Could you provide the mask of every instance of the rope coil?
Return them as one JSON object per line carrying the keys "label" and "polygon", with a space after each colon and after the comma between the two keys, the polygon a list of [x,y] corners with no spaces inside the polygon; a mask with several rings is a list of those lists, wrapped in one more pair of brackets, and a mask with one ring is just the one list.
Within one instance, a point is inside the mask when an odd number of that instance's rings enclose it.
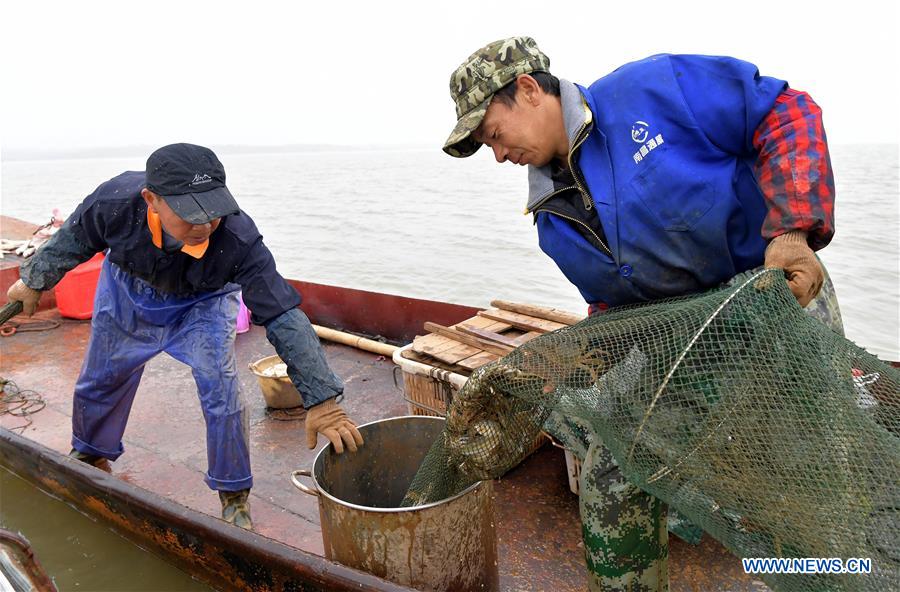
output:
{"label": "rope coil", "polygon": [[0,415],[8,415],[25,418],[26,424],[8,429],[22,433],[33,423],[29,416],[41,411],[46,406],[46,402],[40,394],[35,391],[26,389],[20,389],[16,383],[6,379],[0,378]]}

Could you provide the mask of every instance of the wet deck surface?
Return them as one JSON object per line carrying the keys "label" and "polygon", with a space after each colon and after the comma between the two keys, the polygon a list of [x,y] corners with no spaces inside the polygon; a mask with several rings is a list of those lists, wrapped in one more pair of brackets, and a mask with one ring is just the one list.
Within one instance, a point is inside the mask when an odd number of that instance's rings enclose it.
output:
{"label": "wet deck surface", "polygon": [[[585,573],[577,497],[568,490],[563,451],[547,445],[495,485],[500,578],[502,590],[584,590]],[[125,454],[112,465],[113,475],[196,510],[218,517],[220,512],[218,497],[202,482],[206,468],[205,429],[190,369],[162,353],[147,364],[125,435]],[[274,353],[261,328],[253,327],[249,333],[237,336],[236,350],[244,396],[249,410],[251,450],[254,479],[251,501],[255,529],[262,535],[323,556],[317,500],[294,489],[288,474],[298,468],[311,468],[316,451],[306,450],[303,420],[280,421],[268,414],[254,375],[245,369],[250,362]],[[20,388],[37,390],[47,402],[46,408],[29,418],[34,422],[22,434],[63,454],[70,450],[72,394],[90,332],[89,322],[60,319],[56,311],[46,311],[36,317],[62,320],[59,328],[44,332],[19,333],[1,340],[0,376],[15,381]],[[344,346],[323,342],[331,366],[345,381],[345,409],[359,423],[406,414],[406,403],[393,381],[391,360]],[[742,573],[739,561],[707,537],[695,548],[670,535],[670,590],[674,592],[704,590],[763,590],[767,588]],[[1,426],[14,429],[25,421],[5,414],[0,417]]]}

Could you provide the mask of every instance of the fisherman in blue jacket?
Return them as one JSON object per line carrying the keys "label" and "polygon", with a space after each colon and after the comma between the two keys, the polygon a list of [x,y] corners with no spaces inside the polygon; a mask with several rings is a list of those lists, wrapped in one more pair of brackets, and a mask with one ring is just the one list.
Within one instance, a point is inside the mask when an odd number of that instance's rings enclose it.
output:
{"label": "fisherman in blue jacket", "polygon": [[252,483],[245,410],[240,397],[234,347],[240,290],[252,314],[252,322],[262,326],[303,399],[308,447],[314,449],[318,433],[325,435],[340,454],[345,446],[353,452],[364,442],[355,425],[336,402],[344,383],[331,371],[314,330],[299,306],[301,297],[276,270],[275,262],[251,218],[241,210],[226,186],[224,166],[210,149],[190,144],[174,144],[157,149],[148,159],[145,171],[125,172],[102,184],[78,206],[59,231],[21,267],[20,278],[8,291],[9,301],[21,301],[28,316],[34,312],[42,292],[51,289],[70,270],[99,252],[107,252],[96,291],[90,342],[74,394],[72,456],[95,466],[107,466],[124,452],[122,437],[146,361],[163,351],[192,368],[205,419],[208,465],[205,482],[220,495],[223,520],[251,530],[249,494]]}
{"label": "fisherman in blue jacket", "polygon": [[[548,59],[529,36],[492,42],[471,55],[451,76],[450,88],[458,120],[443,149],[453,157],[469,157],[483,144],[491,148],[497,161],[528,166],[529,190],[526,212],[533,214],[541,249],[553,259],[567,279],[578,288],[593,313],[617,306],[692,293],[719,286],[740,273],[762,266],[782,269],[799,304],[841,334],[840,314],[831,284],[814,251],[826,246],[832,238],[834,186],[820,110],[807,94],[790,89],[785,81],[760,75],[754,65],[734,58],[693,55],[658,55],[625,65],[586,87],[552,76]],[[544,426],[583,459],[580,504],[591,590],[667,590],[667,535],[662,504],[625,480],[604,444],[561,422]]]}

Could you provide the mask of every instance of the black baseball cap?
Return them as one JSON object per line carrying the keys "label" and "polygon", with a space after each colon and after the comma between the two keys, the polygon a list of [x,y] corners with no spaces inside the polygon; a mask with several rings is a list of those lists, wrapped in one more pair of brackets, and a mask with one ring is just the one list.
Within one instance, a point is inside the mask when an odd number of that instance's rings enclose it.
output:
{"label": "black baseball cap", "polygon": [[146,187],[163,198],[167,204],[179,217],[193,224],[204,224],[214,219],[237,213],[239,206],[225,184],[226,177],[224,167],[212,150],[201,146],[184,143],[166,145],[158,149],[149,156],[146,165]]}

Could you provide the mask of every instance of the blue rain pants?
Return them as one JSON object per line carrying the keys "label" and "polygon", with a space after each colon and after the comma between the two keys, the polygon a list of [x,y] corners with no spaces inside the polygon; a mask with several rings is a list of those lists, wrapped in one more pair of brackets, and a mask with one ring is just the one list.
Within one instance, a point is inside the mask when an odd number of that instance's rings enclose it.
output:
{"label": "blue rain pants", "polygon": [[246,420],[239,389],[234,350],[236,320],[239,304],[239,286],[230,283],[220,290],[183,297],[159,292],[146,282],[127,273],[107,259],[103,265],[96,292],[90,342],[74,394],[72,446],[78,451],[115,460],[124,452],[122,438],[137,388],[146,363],[162,351],[192,368],[206,424],[208,470],[205,479],[211,490],[238,491],[252,487]]}

